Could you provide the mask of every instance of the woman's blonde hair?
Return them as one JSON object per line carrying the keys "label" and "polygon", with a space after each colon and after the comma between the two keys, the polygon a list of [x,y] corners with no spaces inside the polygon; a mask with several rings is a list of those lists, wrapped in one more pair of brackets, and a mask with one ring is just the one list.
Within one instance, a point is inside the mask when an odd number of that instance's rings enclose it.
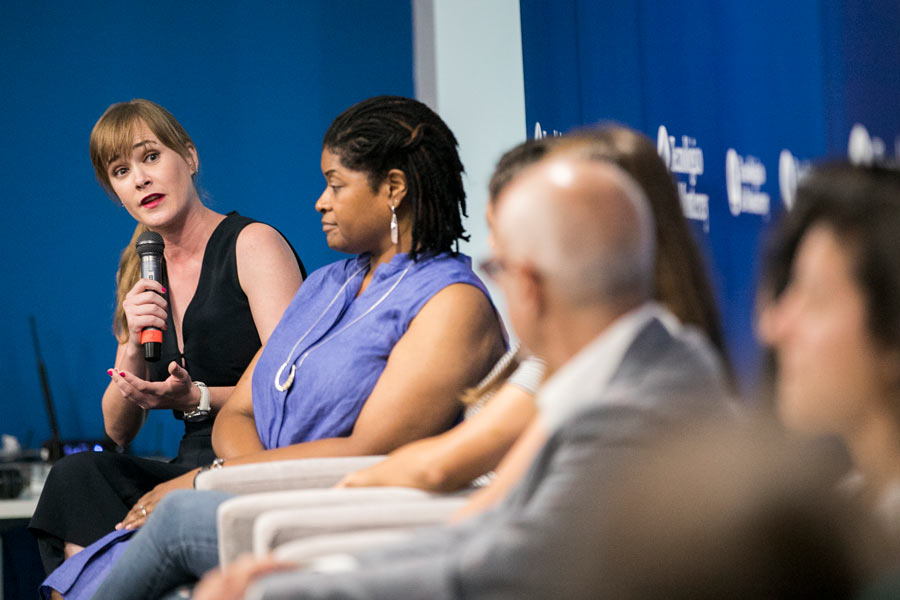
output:
{"label": "woman's blonde hair", "polygon": [[506,382],[519,366],[521,359],[519,345],[515,343],[495,364],[490,372],[475,386],[464,391],[460,399],[467,411],[467,415],[473,414],[482,408]]}
{"label": "woman's blonde hair", "polygon": [[[90,155],[97,180],[111,197],[116,197],[111,184],[108,169],[110,164],[117,159],[131,154],[136,129],[142,124],[146,125],[163,145],[173,150],[192,165],[195,175],[199,168],[191,152],[196,150],[192,139],[172,114],[156,103],[143,99],[134,99],[128,102],[112,104],[102,115],[92,129],[89,146]],[[138,224],[129,243],[122,252],[117,277],[117,304],[114,316],[113,330],[118,342],[125,343],[128,339],[128,329],[123,307],[124,298],[140,277],[140,261],[135,249],[135,243],[140,234],[148,230],[146,226]]]}

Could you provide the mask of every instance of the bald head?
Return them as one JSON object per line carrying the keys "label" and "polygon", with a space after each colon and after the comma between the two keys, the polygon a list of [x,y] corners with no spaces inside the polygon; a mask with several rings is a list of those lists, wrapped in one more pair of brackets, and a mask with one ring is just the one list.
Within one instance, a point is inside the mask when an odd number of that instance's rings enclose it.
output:
{"label": "bald head", "polygon": [[505,188],[498,198],[495,235],[507,259],[532,265],[539,271],[557,296],[573,306],[615,302],[628,299],[641,301],[649,298],[653,288],[655,237],[651,212],[643,192],[629,175],[613,164],[570,157],[557,156],[545,159],[526,169]]}

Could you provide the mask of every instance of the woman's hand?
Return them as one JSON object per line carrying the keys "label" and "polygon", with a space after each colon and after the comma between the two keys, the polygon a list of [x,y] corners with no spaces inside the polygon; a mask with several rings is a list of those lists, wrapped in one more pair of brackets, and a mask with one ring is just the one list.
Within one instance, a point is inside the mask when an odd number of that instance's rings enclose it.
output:
{"label": "woman's hand", "polygon": [[168,367],[169,376],[163,382],[149,382],[132,373],[111,368],[108,373],[125,399],[144,409],[154,409],[161,408],[188,411],[193,410],[200,402],[200,391],[194,389],[191,378],[188,372],[173,360]]}
{"label": "woman's hand", "polygon": [[364,469],[348,473],[335,487],[370,487],[385,486],[408,487],[429,490],[433,488],[427,476],[431,456],[427,451],[430,445],[436,438],[427,438],[406,445],[393,452],[384,460]]}
{"label": "woman's hand", "polygon": [[167,290],[157,281],[146,279],[140,279],[127,294],[123,302],[123,309],[125,313],[129,334],[129,342],[135,346],[140,346],[140,338],[142,330],[147,327],[154,327],[164,331],[167,329],[166,323],[167,315],[167,302],[163,295]]}
{"label": "woman's hand", "polygon": [[146,519],[158,503],[170,492],[177,489],[192,489],[194,479],[199,469],[194,469],[183,475],[159,484],[143,496],[132,508],[122,521],[115,526],[115,530],[124,529],[133,529],[141,526],[145,523]]}

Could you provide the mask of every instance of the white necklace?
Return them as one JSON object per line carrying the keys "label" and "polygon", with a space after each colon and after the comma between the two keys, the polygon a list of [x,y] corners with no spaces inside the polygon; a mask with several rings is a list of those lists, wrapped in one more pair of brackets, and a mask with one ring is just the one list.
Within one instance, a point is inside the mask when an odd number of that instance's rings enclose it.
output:
{"label": "white necklace", "polygon": [[336,332],[310,347],[302,356],[300,360],[296,365],[292,364],[288,377],[285,382],[281,384],[281,375],[290,362],[292,355],[297,348],[324,316],[340,296],[347,286],[360,272],[364,271],[368,267],[361,267],[347,279],[330,302],[312,325],[297,341],[287,355],[274,377],[274,387],[281,392],[287,391],[292,385],[297,368],[301,366],[312,351],[321,346],[359,321],[373,310],[388,297],[408,272],[410,267],[405,269],[391,287],[387,290],[383,296],[361,315]]}

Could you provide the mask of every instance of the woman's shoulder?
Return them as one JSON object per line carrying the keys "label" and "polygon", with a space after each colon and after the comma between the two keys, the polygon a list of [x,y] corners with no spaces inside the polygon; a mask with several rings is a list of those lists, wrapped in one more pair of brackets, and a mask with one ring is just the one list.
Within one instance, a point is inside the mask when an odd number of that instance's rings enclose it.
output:
{"label": "woman's shoulder", "polygon": [[221,233],[236,235],[239,243],[243,245],[273,243],[284,244],[290,246],[286,238],[277,228],[264,222],[239,214],[236,210],[227,213],[217,228]]}
{"label": "woman's shoulder", "polygon": [[213,233],[213,237],[235,237],[240,234],[250,225],[260,223],[254,219],[242,215],[235,211],[231,211],[225,214],[224,218],[219,221]]}
{"label": "woman's shoulder", "polygon": [[470,258],[463,254],[443,253],[422,258],[414,263],[405,293],[409,302],[408,315],[414,318],[427,304],[430,313],[449,318],[455,314],[472,316],[479,315],[478,322],[496,319],[496,313],[488,290],[472,269]]}
{"label": "woman's shoulder", "polygon": [[219,227],[225,235],[234,238],[234,244],[239,262],[246,263],[250,266],[272,262],[290,267],[295,263],[300,268],[301,276],[305,277],[306,273],[304,265],[296,251],[284,235],[273,226],[239,214],[233,211],[227,214]]}
{"label": "woman's shoulder", "polygon": [[282,237],[272,228],[265,224],[239,214],[235,210],[225,214],[225,218],[220,220],[213,231],[208,243],[208,247],[212,247],[217,253],[221,253],[227,248],[234,248],[239,252],[257,246],[261,243],[272,242],[276,241],[276,237]]}
{"label": "woman's shoulder", "polygon": [[402,283],[403,295],[411,299],[426,300],[435,294],[457,284],[465,284],[478,289],[486,295],[487,289],[472,269],[469,257],[463,254],[440,253],[422,256],[421,255],[414,260],[405,255],[401,259],[393,261],[390,269],[385,270],[381,276],[385,278],[393,277],[399,271]]}
{"label": "woman's shoulder", "polygon": [[246,249],[251,250],[255,248],[270,249],[274,247],[281,248],[291,248],[284,236],[273,227],[265,223],[249,219],[241,218],[241,222],[233,222],[240,228],[236,230],[238,250]]}
{"label": "woman's shoulder", "polygon": [[482,282],[472,268],[472,262],[470,257],[462,253],[445,253],[435,254],[422,257],[412,263],[411,273],[417,278],[428,279],[445,279],[449,282],[473,283],[480,288],[484,287]]}

